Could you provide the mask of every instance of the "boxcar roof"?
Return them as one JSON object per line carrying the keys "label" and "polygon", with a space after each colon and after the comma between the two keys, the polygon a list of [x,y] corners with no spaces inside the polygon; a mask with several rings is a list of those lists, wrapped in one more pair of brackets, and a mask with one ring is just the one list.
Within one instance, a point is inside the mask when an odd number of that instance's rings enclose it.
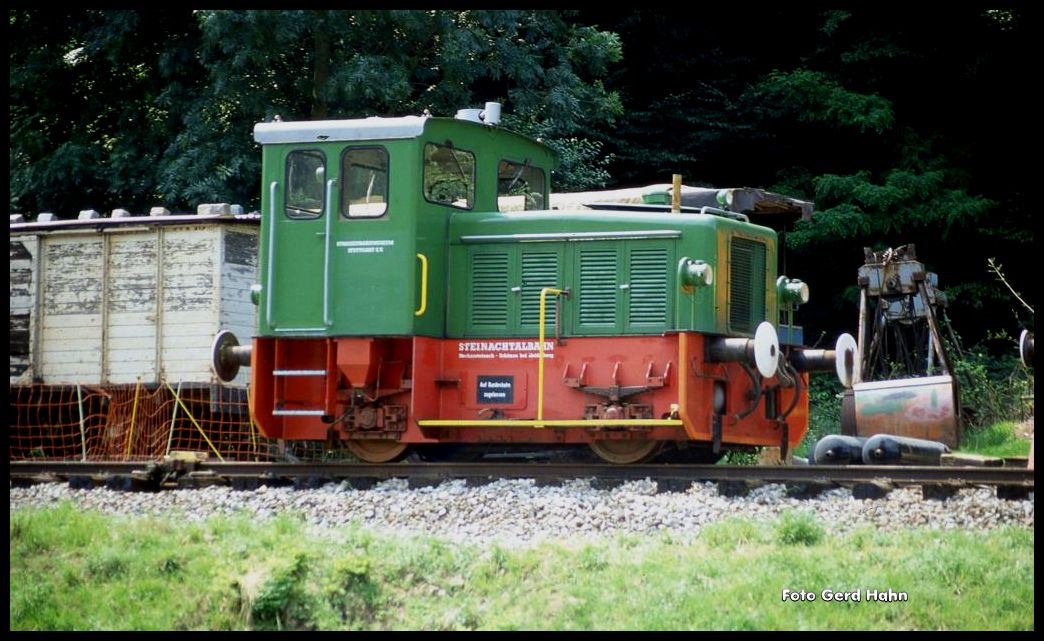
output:
{"label": "boxcar roof", "polygon": [[10,232],[13,236],[18,233],[35,233],[65,230],[93,230],[116,229],[124,226],[169,225],[236,223],[247,223],[260,224],[260,214],[254,213],[231,215],[222,215],[208,214],[200,215],[187,213],[161,216],[132,216],[112,218],[77,219],[16,223],[10,225]]}

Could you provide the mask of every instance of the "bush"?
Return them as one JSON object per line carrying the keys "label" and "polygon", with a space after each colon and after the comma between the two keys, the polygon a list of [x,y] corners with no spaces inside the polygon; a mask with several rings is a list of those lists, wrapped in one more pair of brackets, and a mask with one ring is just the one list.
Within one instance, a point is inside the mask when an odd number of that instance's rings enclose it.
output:
{"label": "bush", "polygon": [[782,514],[777,531],[779,541],[785,545],[815,545],[823,539],[824,529],[817,521],[815,515],[809,512],[803,512],[787,511]]}
{"label": "bush", "polygon": [[[1023,400],[1033,392],[1030,372],[1020,363],[1016,352],[1014,340],[1002,332],[967,350],[950,349],[955,375],[958,382],[962,417],[965,427],[972,429],[984,428],[1000,421],[1024,419],[1028,413],[1027,403]],[[990,356],[990,347],[1000,355]]]}
{"label": "bush", "polygon": [[250,575],[237,582],[240,588],[242,609],[247,616],[246,623],[257,629],[299,629],[312,627],[309,600],[304,585],[304,580],[308,570],[308,554],[298,552],[266,569],[262,568],[256,575]]}
{"label": "bush", "polygon": [[725,465],[758,465],[758,458],[761,448],[755,448],[755,451],[733,450],[727,450],[720,460],[720,464]]}
{"label": "bush", "polygon": [[333,564],[331,575],[327,582],[325,591],[329,602],[336,611],[342,621],[357,626],[362,626],[372,623],[375,612],[379,610],[381,595],[380,581],[375,579],[374,570],[370,558],[361,550],[336,559]]}
{"label": "bush", "polygon": [[812,453],[811,449],[818,440],[824,436],[841,433],[841,399],[839,395],[843,389],[835,374],[831,372],[812,372],[809,377],[809,425],[807,433],[800,444],[796,447],[794,452],[795,456],[810,457]]}

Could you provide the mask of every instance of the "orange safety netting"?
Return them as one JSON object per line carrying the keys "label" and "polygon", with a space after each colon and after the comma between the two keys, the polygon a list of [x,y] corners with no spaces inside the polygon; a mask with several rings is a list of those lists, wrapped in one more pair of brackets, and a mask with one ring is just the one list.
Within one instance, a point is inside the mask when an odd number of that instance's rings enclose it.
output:
{"label": "orange safety netting", "polygon": [[161,385],[55,386],[37,385],[11,386],[10,405],[9,460],[85,460],[92,461],[153,459],[175,451],[208,452],[211,457],[233,461],[267,461],[282,456],[282,450],[276,441],[262,437],[250,419],[246,390],[212,385]]}

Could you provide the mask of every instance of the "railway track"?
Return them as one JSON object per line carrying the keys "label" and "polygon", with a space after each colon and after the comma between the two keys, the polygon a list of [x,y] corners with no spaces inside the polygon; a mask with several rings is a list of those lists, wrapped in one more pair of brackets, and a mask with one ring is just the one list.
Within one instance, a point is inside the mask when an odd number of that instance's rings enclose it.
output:
{"label": "railway track", "polygon": [[414,487],[428,486],[458,478],[477,485],[499,479],[531,479],[548,484],[579,478],[593,478],[599,484],[610,485],[647,478],[656,481],[662,490],[685,490],[692,482],[717,482],[722,494],[743,494],[752,486],[767,483],[785,483],[797,494],[814,495],[833,486],[850,486],[858,498],[880,498],[895,486],[922,486],[926,498],[945,498],[963,487],[996,486],[999,498],[1024,498],[1034,489],[1034,471],[1015,467],[883,466],[745,466],[668,464],[617,466],[598,464],[553,463],[406,463],[384,464],[338,463],[226,463],[175,459],[162,461],[116,462],[10,462],[9,469],[10,482],[21,484],[48,481],[67,481],[80,487],[104,486],[122,489],[155,490],[225,484],[249,490],[264,485],[292,485],[311,488],[326,482],[346,481],[361,489],[386,479],[405,478]]}

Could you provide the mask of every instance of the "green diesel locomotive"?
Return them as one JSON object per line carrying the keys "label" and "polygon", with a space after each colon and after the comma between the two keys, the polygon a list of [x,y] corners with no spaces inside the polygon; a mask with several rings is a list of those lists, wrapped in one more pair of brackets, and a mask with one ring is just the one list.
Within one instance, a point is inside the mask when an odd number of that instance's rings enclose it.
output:
{"label": "green diesel locomotive", "polygon": [[461,110],[455,119],[423,116],[257,124],[254,138],[263,145],[263,181],[257,333],[251,346],[238,347],[227,333],[215,342],[215,371],[228,380],[240,365],[251,365],[251,410],[261,431],[270,438],[341,441],[363,461],[384,462],[403,456],[411,446],[458,444],[587,444],[603,460],[624,464],[650,460],[667,447],[713,461],[729,446],[796,446],[808,423],[807,371],[834,368],[849,379],[855,344],[843,338],[835,350],[803,350],[798,327],[780,324],[782,314],[808,299],[807,285],[777,275],[777,234],[739,214],[711,206],[679,214],[657,206],[612,210],[550,209],[550,177],[556,156],[542,143],[498,127],[499,105],[489,102],[484,110]]}

